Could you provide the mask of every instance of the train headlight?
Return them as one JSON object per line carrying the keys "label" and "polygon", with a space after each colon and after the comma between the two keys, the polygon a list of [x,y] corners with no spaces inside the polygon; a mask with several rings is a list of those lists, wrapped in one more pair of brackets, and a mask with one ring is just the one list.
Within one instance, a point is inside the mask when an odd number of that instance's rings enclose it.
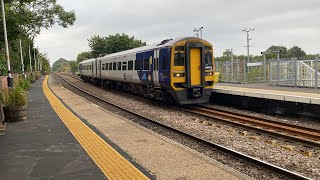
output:
{"label": "train headlight", "polygon": [[184,77],[186,75],[183,73],[174,73],[174,77]]}
{"label": "train headlight", "polygon": [[212,76],[213,74],[213,72],[206,72],[206,76]]}

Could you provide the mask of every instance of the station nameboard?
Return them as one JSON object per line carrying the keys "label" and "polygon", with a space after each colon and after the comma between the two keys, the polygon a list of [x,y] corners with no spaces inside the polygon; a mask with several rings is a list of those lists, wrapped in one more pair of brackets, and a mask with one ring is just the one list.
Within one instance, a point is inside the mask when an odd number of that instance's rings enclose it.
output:
{"label": "station nameboard", "polygon": [[262,66],[263,64],[263,62],[255,62],[251,63],[247,63],[248,68],[249,67],[256,66]]}

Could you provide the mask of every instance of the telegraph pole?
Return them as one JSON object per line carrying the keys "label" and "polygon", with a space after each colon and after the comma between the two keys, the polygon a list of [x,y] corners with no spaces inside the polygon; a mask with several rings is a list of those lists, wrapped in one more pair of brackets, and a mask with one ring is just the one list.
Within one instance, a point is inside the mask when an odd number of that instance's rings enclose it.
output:
{"label": "telegraph pole", "polygon": [[8,44],[7,34],[6,23],[5,15],[4,0],[1,0],[2,11],[3,23],[4,32],[5,46],[7,62],[8,70],[8,75],[7,79],[8,87],[13,88],[13,79],[11,73],[11,69],[10,60]]}

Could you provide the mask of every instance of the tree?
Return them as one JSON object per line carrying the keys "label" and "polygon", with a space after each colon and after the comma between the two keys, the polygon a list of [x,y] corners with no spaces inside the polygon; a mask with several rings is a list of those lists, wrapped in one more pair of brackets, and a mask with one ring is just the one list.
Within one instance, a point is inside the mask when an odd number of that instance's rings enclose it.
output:
{"label": "tree", "polygon": [[79,63],[83,61],[84,60],[86,60],[92,58],[92,53],[90,52],[82,52],[78,54],[77,57],[77,62]]}
{"label": "tree", "polygon": [[139,40],[134,39],[134,36],[130,37],[124,33],[120,35],[120,34],[117,33],[116,35],[110,35],[106,37],[102,37],[98,35],[96,35],[88,39],[88,43],[93,57],[98,57],[104,55],[118,52],[143,46],[147,45],[146,44],[146,43]]}
{"label": "tree", "polygon": [[288,57],[295,57],[299,58],[300,57],[304,57],[306,56],[306,52],[301,49],[301,48],[297,46],[294,46],[288,50]]}
{"label": "tree", "polygon": [[70,70],[70,65],[68,60],[61,58],[60,59],[54,62],[52,66],[52,70],[55,71],[66,72]]}
{"label": "tree", "polygon": [[73,74],[75,74],[75,72],[77,72],[79,67],[79,63],[76,61],[69,61],[70,67],[70,69]]}
{"label": "tree", "polygon": [[[21,63],[19,45],[18,39],[22,39],[22,44],[24,63],[26,68],[29,69],[29,57],[28,53],[29,45],[31,45],[31,52],[33,55],[33,48],[34,50],[33,42],[34,38],[39,34],[42,28],[46,28],[47,29],[51,27],[55,24],[57,24],[65,28],[66,28],[74,24],[75,19],[75,15],[74,11],[65,11],[63,7],[55,2],[57,0],[9,0],[5,2],[5,7],[7,27],[10,55],[11,64],[13,72],[21,72]],[[0,28],[0,57],[0,75],[7,75],[7,63],[5,58],[4,45],[4,39],[3,26],[1,24]],[[0,25],[2,22],[2,15],[0,12]],[[31,64],[34,65],[34,59]],[[44,62],[48,62],[48,60]]]}
{"label": "tree", "polygon": [[267,52],[271,52],[266,55],[267,59],[275,59],[277,58],[277,54],[275,53],[271,53],[274,51],[281,50],[280,55],[280,57],[287,57],[287,48],[283,46],[276,46],[274,45],[270,46],[267,50]]}

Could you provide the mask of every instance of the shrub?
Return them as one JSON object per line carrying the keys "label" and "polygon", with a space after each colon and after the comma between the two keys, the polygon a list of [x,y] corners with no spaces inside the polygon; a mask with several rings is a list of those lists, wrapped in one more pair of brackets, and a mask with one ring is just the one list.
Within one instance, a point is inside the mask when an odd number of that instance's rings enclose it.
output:
{"label": "shrub", "polygon": [[23,77],[19,78],[18,83],[19,84],[16,84],[24,90],[24,91],[28,91],[30,88],[30,79],[29,78],[25,79],[26,78]]}
{"label": "shrub", "polygon": [[23,106],[27,104],[27,91],[23,90],[24,89],[18,86],[16,86],[12,89],[4,89],[0,90],[0,101],[3,103],[4,107],[12,107]]}

